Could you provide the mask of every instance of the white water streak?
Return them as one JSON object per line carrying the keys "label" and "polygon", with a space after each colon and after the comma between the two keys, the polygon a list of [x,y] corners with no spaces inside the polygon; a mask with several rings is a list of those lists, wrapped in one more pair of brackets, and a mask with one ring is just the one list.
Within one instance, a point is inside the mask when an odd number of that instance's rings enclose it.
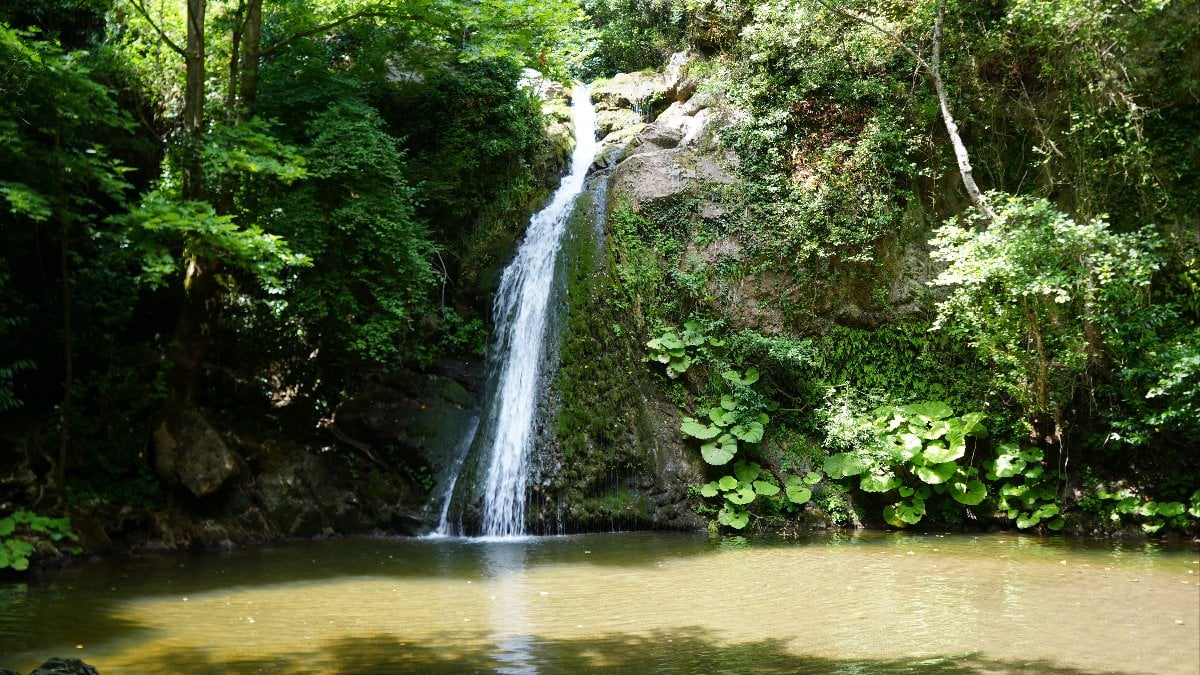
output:
{"label": "white water streak", "polygon": [[546,207],[532,217],[525,238],[514,259],[503,273],[493,310],[496,333],[493,353],[500,367],[495,394],[494,433],[484,494],[482,531],[485,536],[511,536],[524,534],[525,491],[532,432],[534,427],[541,372],[544,361],[549,299],[557,258],[565,228],[576,199],[583,189],[588,169],[595,155],[595,113],[590,101],[590,90],[582,84],[574,89],[572,112],[576,143],[570,170]]}

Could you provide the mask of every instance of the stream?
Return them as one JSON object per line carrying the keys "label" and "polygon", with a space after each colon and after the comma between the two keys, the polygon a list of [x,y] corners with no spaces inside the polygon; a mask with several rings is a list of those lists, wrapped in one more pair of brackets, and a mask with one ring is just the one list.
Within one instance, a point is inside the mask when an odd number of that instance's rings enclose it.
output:
{"label": "stream", "polygon": [[1005,534],[822,533],[785,541],[758,541],[663,532],[508,539],[346,539],[253,548],[222,554],[101,561],[67,569],[27,583],[0,585],[0,666],[27,672],[52,655],[83,658],[105,675],[117,673],[289,672],[293,673],[492,672],[879,672],[1200,673],[1200,551],[1154,543],[1116,544]]}

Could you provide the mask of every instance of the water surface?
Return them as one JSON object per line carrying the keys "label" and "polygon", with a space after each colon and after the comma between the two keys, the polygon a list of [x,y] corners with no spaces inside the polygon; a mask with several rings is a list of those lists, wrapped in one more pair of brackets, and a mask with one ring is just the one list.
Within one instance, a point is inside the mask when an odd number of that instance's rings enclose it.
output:
{"label": "water surface", "polygon": [[361,539],[306,543],[192,557],[97,563],[73,568],[42,582],[0,587],[0,666],[28,671],[50,655],[79,656],[103,673],[295,672],[300,673],[478,672],[921,672],[1200,673],[1200,554],[1194,549],[1141,545],[1096,545],[1012,535],[821,534],[797,541],[760,543],[677,534],[630,533],[483,542],[457,539]]}

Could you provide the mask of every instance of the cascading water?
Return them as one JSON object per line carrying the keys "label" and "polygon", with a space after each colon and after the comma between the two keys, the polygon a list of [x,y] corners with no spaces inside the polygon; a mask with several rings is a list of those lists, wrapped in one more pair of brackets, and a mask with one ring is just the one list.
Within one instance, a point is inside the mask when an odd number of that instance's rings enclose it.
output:
{"label": "cascading water", "polygon": [[[500,537],[524,535],[526,482],[539,390],[547,355],[548,312],[558,253],[574,203],[582,190],[597,147],[595,136],[595,114],[587,85],[577,85],[573,91],[572,113],[575,141],[569,172],[545,208],[533,216],[514,259],[503,272],[493,308],[495,331],[489,354],[493,370],[489,396],[479,430],[490,443],[486,451],[481,530],[483,536]],[[437,534],[448,534],[449,527],[443,515]]]}

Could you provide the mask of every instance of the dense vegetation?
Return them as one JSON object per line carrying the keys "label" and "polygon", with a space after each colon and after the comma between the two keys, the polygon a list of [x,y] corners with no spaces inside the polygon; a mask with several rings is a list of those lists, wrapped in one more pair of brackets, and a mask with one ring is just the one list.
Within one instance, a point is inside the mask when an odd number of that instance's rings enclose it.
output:
{"label": "dense vegetation", "polygon": [[[1156,529],[1200,515],[1200,222],[1200,11],[1189,1],[1021,0],[891,2],[666,0],[444,3],[415,0],[187,0],[36,0],[0,3],[0,504],[51,513],[103,503],[151,509],[178,494],[171,454],[182,436],[213,424],[250,433],[306,436],[365,378],[426,369],[446,355],[483,352],[490,278],[560,166],[536,98],[517,86],[523,65],[584,79],[661,66],[675,51],[694,49],[708,94],[739,113],[719,141],[739,157],[737,186],[635,209],[616,199],[610,220],[612,273],[604,322],[628,321],[609,346],[574,350],[606,364],[635,335],[685,417],[681,432],[714,469],[695,497],[724,526],[783,522],[812,502],[835,523],[858,521],[846,494],[877,494],[887,523],[913,525],[928,512],[944,523],[999,511],[1023,526],[1058,525],[1064,508]],[[729,314],[737,281],[782,275],[804,291],[761,300],[781,324],[769,330]],[[988,208],[963,189],[929,62],[937,64]],[[0,545],[13,530],[62,523],[23,510],[0,524]],[[706,263],[688,255],[717,241],[736,241],[739,254]],[[901,291],[914,259],[934,262],[920,293]],[[700,215],[701,199],[735,206],[716,219]],[[596,416],[562,428],[597,426]]]}
{"label": "dense vegetation", "polygon": [[[1074,512],[1080,528],[1139,522],[1147,532],[1200,517],[1200,224],[1196,221],[1197,15],[1194,3],[1077,2],[594,2],[603,35],[611,36],[595,63],[632,70],[662,64],[666,54],[686,47],[701,50],[708,96],[739,112],[720,140],[738,156],[741,184],[733,191],[700,187],[683,197],[630,209],[618,204],[613,231],[625,287],[637,297],[649,360],[681,382],[670,389],[685,416],[680,433],[693,439],[717,479],[700,490],[720,523],[740,529],[751,520],[779,524],[814,492],[826,518],[878,521],[880,510],[851,512],[842,495],[856,494],[861,505],[879,502],[884,520],[899,527],[923,520],[926,500],[938,523],[1007,514],[1020,527],[1063,526],[1060,512]],[[946,129],[953,120],[973,168],[958,161]],[[734,204],[726,213],[743,215],[705,218],[701,202]],[[699,257],[713,242],[735,242],[734,253]],[[758,323],[728,308],[758,304]],[[753,367],[755,395],[739,373]],[[924,277],[924,291],[913,292],[909,282]]]}
{"label": "dense vegetation", "polygon": [[217,0],[159,4],[137,0],[43,0],[0,4],[0,213],[0,476],[0,509],[29,503],[46,512],[105,503],[151,508],[172,497],[172,449],[185,434],[217,424],[259,434],[306,435],[366,375],[422,368],[444,355],[481,353],[488,300],[476,279],[495,266],[560,167],[546,141],[538,99],[517,86],[524,64],[562,73],[567,30],[579,11],[569,2],[473,5],[423,2]]}

